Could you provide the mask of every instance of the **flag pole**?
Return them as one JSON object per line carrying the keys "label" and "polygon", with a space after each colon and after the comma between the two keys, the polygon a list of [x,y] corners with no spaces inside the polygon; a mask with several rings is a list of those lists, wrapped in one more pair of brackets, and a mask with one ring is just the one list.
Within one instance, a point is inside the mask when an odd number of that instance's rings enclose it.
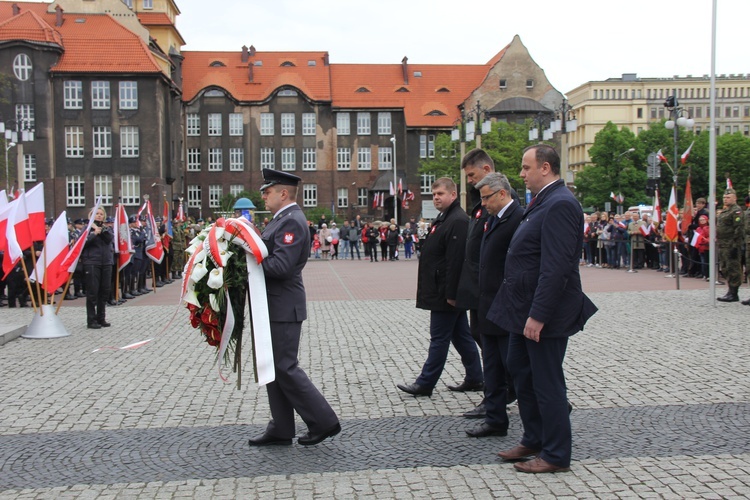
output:
{"label": "flag pole", "polygon": [[[33,292],[31,285],[27,268],[23,256],[20,258],[22,266],[24,272],[25,278],[30,296],[31,301],[35,314],[37,311],[36,298]],[[39,308],[41,312],[41,303]],[[33,249],[32,252],[33,255]]]}
{"label": "flag pole", "polygon": [[[72,277],[72,273],[68,273],[68,278],[63,292],[62,297],[66,297]],[[55,311],[55,315],[58,315],[59,312],[63,302],[62,298],[58,303],[57,307]]]}

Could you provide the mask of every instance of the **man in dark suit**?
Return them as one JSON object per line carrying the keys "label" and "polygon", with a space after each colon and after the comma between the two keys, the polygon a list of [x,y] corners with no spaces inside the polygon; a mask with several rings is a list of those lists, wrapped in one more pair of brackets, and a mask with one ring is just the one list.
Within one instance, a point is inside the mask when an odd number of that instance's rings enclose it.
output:
{"label": "man in dark suit", "polygon": [[298,353],[302,323],[306,318],[306,295],[302,277],[302,271],[307,262],[310,251],[310,239],[306,219],[296,200],[300,178],[285,172],[263,169],[264,185],[260,188],[266,207],[274,216],[262,233],[262,238],[268,250],[268,255],[262,262],[266,282],[275,374],[275,381],[266,385],[272,417],[263,435],[249,440],[250,446],[279,445],[290,445],[296,430],[294,411],[298,413],[308,427],[308,432],[298,438],[298,445],[314,445],[340,432],[341,428],[334,410],[300,367],[298,361]]}
{"label": "man in dark suit", "polygon": [[433,204],[440,213],[433,223],[428,236],[423,246],[418,268],[417,308],[430,310],[430,344],[428,354],[420,375],[414,384],[396,384],[399,389],[415,396],[430,396],[443,371],[451,342],[459,353],[466,371],[465,382],[470,387],[483,387],[483,378],[481,364],[476,344],[471,336],[466,311],[456,307],[458,284],[464,255],[468,216],[461,208],[458,201],[455,182],[449,178],[439,178],[432,184]]}
{"label": "man in dark suit", "polygon": [[563,368],[563,363],[569,337],[582,329],[588,318],[596,312],[596,307],[582,291],[579,270],[583,236],[583,213],[579,203],[560,179],[560,158],[552,147],[541,144],[529,147],[524,152],[520,175],[534,197],[525,210],[522,221],[513,237],[507,254],[504,279],[487,317],[501,328],[509,332],[508,368],[514,380],[524,432],[520,445],[498,454],[506,461],[518,461],[536,455],[532,460],[514,464],[517,471],[529,473],[561,472],[569,470],[572,448],[572,438]]}
{"label": "man in dark suit", "polygon": [[513,200],[509,181],[505,175],[493,172],[488,174],[476,184],[483,207],[487,210],[489,217],[485,224],[480,248],[477,311],[478,329],[481,335],[482,355],[484,372],[486,416],[482,424],[465,432],[472,437],[484,437],[494,435],[506,436],[509,422],[506,407],[508,399],[508,382],[506,378],[506,361],[508,350],[508,333],[487,319],[487,315],[503,279],[507,251],[513,236],[523,216],[523,210],[517,202]]}

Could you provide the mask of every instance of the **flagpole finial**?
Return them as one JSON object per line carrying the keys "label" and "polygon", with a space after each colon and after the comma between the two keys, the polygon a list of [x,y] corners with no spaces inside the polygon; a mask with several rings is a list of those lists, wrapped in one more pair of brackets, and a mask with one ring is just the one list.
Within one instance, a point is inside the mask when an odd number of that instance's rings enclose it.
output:
{"label": "flagpole finial", "polygon": [[148,201],[150,197],[148,194],[144,194],[143,196],[144,200]]}

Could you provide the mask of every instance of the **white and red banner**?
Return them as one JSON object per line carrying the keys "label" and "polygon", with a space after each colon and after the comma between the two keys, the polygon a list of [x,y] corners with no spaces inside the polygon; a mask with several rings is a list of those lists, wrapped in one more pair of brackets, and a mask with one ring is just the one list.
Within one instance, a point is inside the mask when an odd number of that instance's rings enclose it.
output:
{"label": "white and red banner", "polygon": [[665,227],[665,235],[669,241],[677,241],[678,235],[678,209],[676,199],[676,194],[675,187],[672,186],[666,220]]}
{"label": "white and red banner", "polygon": [[30,281],[37,281],[50,293],[55,291],[67,281],[68,275],[67,270],[63,268],[63,263],[69,251],[69,242],[66,213],[64,210],[54,223],[46,237],[44,249],[37,260],[36,266],[30,277]]}
{"label": "white and red banner", "polygon": [[128,217],[122,204],[118,204],[115,213],[115,221],[113,226],[115,250],[117,257],[118,271],[123,269],[130,261],[134,252],[131,239],[128,221]]}
{"label": "white and red banner", "polygon": [[160,238],[159,237],[158,229],[152,212],[150,200],[147,200],[139,212],[139,220],[141,215],[145,210],[145,222],[143,226],[146,234],[145,249],[147,256],[156,263],[161,263],[164,257],[164,249]]}
{"label": "white and red banner", "polygon": [[661,162],[669,163],[665,155],[663,154],[661,149],[656,153],[658,158]]}
{"label": "white and red banner", "polygon": [[686,151],[681,155],[681,164],[684,165],[686,164],[687,160],[695,141],[693,141]]}
{"label": "white and red banner", "polygon": [[24,194],[26,205],[30,233],[33,241],[44,241],[46,236],[45,217],[44,186],[42,181]]}

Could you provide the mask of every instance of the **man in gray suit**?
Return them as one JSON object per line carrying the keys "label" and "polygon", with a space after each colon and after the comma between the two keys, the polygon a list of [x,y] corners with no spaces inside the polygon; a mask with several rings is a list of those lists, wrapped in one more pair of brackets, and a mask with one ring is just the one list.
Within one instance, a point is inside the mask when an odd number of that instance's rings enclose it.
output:
{"label": "man in gray suit", "polygon": [[310,238],[305,217],[296,200],[300,178],[289,173],[263,168],[264,184],[260,189],[266,207],[274,215],[262,234],[262,238],[268,250],[268,256],[262,263],[266,282],[276,380],[266,386],[272,418],[263,434],[248,441],[251,446],[279,445],[290,445],[296,430],[294,411],[298,413],[308,427],[308,432],[298,438],[298,444],[307,446],[316,444],[339,433],[341,429],[338,418],[330,405],[299,366],[298,353],[302,323],[306,318],[306,295],[301,273],[308,259],[310,248]]}

